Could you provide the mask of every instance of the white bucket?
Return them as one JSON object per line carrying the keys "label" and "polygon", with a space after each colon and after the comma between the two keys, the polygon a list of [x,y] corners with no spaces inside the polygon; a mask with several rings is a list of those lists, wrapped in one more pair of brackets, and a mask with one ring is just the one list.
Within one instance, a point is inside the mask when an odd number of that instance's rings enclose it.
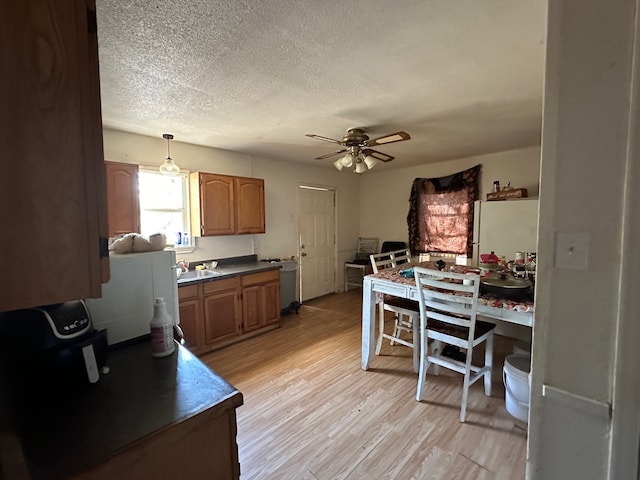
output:
{"label": "white bucket", "polygon": [[513,346],[513,354],[523,355],[531,357],[531,344],[523,341],[517,341]]}
{"label": "white bucket", "polygon": [[526,355],[520,355],[514,354],[506,357],[503,372],[503,380],[505,387],[505,403],[507,411],[516,418],[524,422],[528,422],[529,403],[530,391],[530,357]]}

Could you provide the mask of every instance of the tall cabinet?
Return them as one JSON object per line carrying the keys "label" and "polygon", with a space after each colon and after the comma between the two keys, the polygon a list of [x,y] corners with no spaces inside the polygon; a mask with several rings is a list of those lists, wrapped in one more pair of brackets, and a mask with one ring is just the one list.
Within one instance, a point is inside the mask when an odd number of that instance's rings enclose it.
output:
{"label": "tall cabinet", "polygon": [[5,180],[0,191],[0,262],[12,272],[0,288],[0,311],[29,307],[101,295],[101,284],[109,279],[107,240],[107,216],[100,102],[95,1],[89,0],[72,0],[61,2],[57,0],[1,0],[0,34],[3,46],[0,60],[2,103],[0,110],[0,148],[5,159],[3,176]]}

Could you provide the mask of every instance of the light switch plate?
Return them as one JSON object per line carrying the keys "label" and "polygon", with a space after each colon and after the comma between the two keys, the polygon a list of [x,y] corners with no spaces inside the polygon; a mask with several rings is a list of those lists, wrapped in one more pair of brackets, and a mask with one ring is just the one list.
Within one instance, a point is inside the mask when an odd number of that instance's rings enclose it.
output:
{"label": "light switch plate", "polygon": [[577,233],[557,232],[556,237],[555,260],[554,264],[556,268],[563,269],[577,270],[586,271],[588,266],[588,260],[590,235],[586,233]]}

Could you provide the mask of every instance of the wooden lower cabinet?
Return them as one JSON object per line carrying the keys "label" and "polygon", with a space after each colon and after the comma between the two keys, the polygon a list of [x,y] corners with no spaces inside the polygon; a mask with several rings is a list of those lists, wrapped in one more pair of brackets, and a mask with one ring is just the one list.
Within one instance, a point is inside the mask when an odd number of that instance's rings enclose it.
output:
{"label": "wooden lower cabinet", "polygon": [[73,479],[109,480],[118,478],[155,479],[171,478],[192,479],[201,479],[212,478],[224,480],[236,480],[240,478],[240,467],[238,457],[236,439],[237,430],[235,409],[217,411],[212,409],[201,413],[185,421],[162,430],[162,432],[145,438],[93,469],[82,473]]}
{"label": "wooden lower cabinet", "polygon": [[180,319],[180,324],[184,334],[185,344],[194,354],[200,354],[241,340],[248,337],[279,326],[280,314],[280,270],[272,270],[256,273],[186,285],[178,288]]}
{"label": "wooden lower cabinet", "polygon": [[242,277],[242,296],[243,318],[243,327],[245,332],[255,330],[278,322],[280,318],[280,292],[279,269],[269,271],[246,275]]}
{"label": "wooden lower cabinet", "polygon": [[241,282],[239,277],[209,282],[202,284],[203,288],[204,319],[205,333],[205,344],[211,345],[237,337],[242,334],[241,325],[241,320],[242,316],[240,298],[240,286]]}
{"label": "wooden lower cabinet", "polygon": [[201,287],[197,284],[183,286],[178,289],[180,326],[183,332],[186,346],[194,353],[198,353],[204,349],[205,345],[202,321],[203,316],[202,311],[202,307],[203,309]]}

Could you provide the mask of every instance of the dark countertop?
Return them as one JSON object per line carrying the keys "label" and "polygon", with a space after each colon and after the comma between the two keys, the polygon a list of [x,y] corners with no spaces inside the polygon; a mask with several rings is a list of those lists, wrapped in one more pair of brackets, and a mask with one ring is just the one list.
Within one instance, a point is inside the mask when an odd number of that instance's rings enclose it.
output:
{"label": "dark countertop", "polygon": [[[87,384],[74,388],[63,388],[59,385],[49,385],[45,382],[34,382],[14,392],[19,394],[10,396],[12,400],[0,413],[10,420],[9,430],[20,442],[29,473],[33,479],[49,479],[66,478],[102,461],[134,442],[163,428],[180,422],[211,408],[229,409],[243,405],[242,394],[212,371],[186,348],[179,346],[172,355],[162,358],[152,358],[149,338],[142,342],[109,352],[106,362],[111,371],[94,384]],[[8,433],[6,424],[4,434]]]}
{"label": "dark countertop", "polygon": [[229,264],[219,264],[216,269],[212,270],[213,275],[205,274],[207,276],[197,277],[195,271],[191,270],[182,274],[177,281],[179,287],[185,285],[201,282],[218,280],[239,275],[243,275],[276,269],[280,269],[281,265],[273,263],[258,261],[247,261]]}

